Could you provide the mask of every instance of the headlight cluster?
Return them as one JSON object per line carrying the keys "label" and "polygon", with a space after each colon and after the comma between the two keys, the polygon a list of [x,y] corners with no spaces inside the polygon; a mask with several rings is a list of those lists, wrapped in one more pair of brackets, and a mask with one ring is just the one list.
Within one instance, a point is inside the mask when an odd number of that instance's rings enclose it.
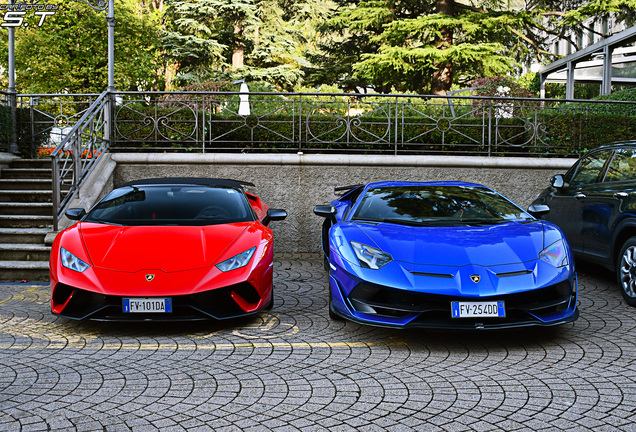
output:
{"label": "headlight cluster", "polygon": [[216,266],[221,272],[226,272],[246,266],[249,262],[257,247],[253,247],[253,248],[232,257],[222,262],[217,264]]}
{"label": "headlight cluster", "polygon": [[60,253],[63,266],[77,272],[83,272],[90,267],[90,265],[77,257],[62,247],[61,246]]}
{"label": "headlight cluster", "polygon": [[568,260],[565,246],[562,240],[558,240],[547,247],[539,253],[539,258],[544,261],[556,267],[560,267],[564,266],[568,264]]}
{"label": "headlight cluster", "polygon": [[392,261],[391,255],[380,250],[358,242],[351,242],[352,248],[362,267],[373,269],[379,269],[391,261]]}

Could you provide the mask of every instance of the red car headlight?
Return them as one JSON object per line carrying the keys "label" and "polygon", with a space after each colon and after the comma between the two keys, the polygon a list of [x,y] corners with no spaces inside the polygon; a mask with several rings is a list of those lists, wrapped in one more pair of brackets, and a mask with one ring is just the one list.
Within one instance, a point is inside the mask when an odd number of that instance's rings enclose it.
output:
{"label": "red car headlight", "polygon": [[83,272],[90,267],[90,265],[77,257],[62,247],[61,246],[60,251],[61,260],[63,266],[77,272]]}
{"label": "red car headlight", "polygon": [[217,264],[216,266],[221,272],[226,272],[246,266],[249,262],[256,249],[256,246],[246,251],[236,255],[222,262]]}

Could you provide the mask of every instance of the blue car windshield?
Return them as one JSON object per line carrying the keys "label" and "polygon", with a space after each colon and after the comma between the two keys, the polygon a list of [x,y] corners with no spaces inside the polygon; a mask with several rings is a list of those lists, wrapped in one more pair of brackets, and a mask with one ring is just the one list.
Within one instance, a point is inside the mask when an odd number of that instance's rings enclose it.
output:
{"label": "blue car windshield", "polygon": [[149,185],[145,186],[131,186],[115,189],[96,205],[83,220],[89,222],[112,224],[128,226],[163,225],[210,225],[249,221],[255,220],[255,216],[244,194],[239,190],[229,187],[216,187],[192,185]]}
{"label": "blue car windshield", "polygon": [[476,224],[488,225],[512,221],[530,221],[534,218],[498,193],[484,187],[447,185],[411,185],[407,186],[394,186],[370,188],[365,194],[351,219],[376,222],[388,222],[409,225],[443,225]]}

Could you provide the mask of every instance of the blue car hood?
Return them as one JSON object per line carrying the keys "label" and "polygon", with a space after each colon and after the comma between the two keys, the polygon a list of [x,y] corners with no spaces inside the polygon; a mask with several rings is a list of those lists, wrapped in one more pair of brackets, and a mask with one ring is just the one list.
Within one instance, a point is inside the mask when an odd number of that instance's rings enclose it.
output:
{"label": "blue car hood", "polygon": [[527,223],[513,222],[489,226],[435,227],[414,227],[386,223],[374,224],[357,222],[342,224],[343,233],[348,240],[364,242],[363,234],[371,240],[368,244],[391,254],[394,260],[417,264],[462,266],[470,264],[484,266],[511,264],[536,260],[540,252],[544,247],[544,225],[538,221]]}

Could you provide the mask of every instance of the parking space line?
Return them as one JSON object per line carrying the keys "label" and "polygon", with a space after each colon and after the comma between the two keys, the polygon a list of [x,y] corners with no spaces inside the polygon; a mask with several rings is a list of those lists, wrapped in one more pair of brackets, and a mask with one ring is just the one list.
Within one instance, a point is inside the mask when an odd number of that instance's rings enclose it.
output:
{"label": "parking space line", "polygon": [[2,305],[11,301],[23,301],[27,299],[29,293],[32,293],[38,290],[42,289],[42,286],[32,286],[15,295],[9,297],[3,300],[0,300],[0,305]]}
{"label": "parking space line", "polygon": [[307,348],[365,348],[383,346],[394,346],[405,345],[401,342],[393,343],[384,343],[380,344],[368,342],[305,342],[285,343],[287,342],[273,343],[263,342],[261,343],[234,343],[203,345],[161,344],[143,344],[139,345],[135,344],[101,344],[95,345],[74,343],[70,344],[53,343],[51,344],[0,344],[0,350],[18,350],[41,349],[58,349],[69,348],[103,350],[233,350],[242,348],[255,349],[288,348],[294,349]]}

